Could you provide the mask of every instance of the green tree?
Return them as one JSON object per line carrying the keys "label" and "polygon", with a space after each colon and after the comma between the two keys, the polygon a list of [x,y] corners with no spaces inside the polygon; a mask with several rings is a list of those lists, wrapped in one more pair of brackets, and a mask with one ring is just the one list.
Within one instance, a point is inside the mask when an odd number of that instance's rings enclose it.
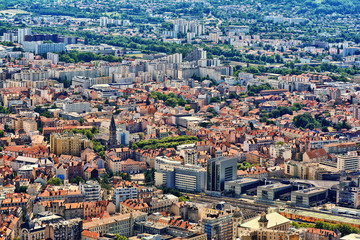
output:
{"label": "green tree", "polygon": [[49,179],[47,183],[50,185],[60,186],[62,183],[61,179],[56,177],[52,177],[54,178]]}
{"label": "green tree", "polygon": [[115,234],[115,236],[117,239],[118,240],[127,240],[129,239],[124,236],[118,235],[120,234]]}
{"label": "green tree", "polygon": [[73,183],[78,185],[80,182],[85,182],[85,181],[81,176],[77,176],[73,178],[70,180],[70,183]]}
{"label": "green tree", "polygon": [[20,186],[18,190],[19,193],[26,193],[28,188],[27,186]]}

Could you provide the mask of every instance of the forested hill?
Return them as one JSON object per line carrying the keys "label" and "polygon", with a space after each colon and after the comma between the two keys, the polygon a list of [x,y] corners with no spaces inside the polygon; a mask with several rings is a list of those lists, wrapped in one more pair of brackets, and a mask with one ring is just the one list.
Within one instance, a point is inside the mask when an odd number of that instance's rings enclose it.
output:
{"label": "forested hill", "polygon": [[360,0],[304,0],[306,1],[298,0],[249,0],[251,1],[243,0],[234,0],[233,3],[250,2],[258,5],[258,10],[273,11],[283,12],[284,14],[288,13],[299,14],[331,14],[335,13],[342,14],[360,14]]}

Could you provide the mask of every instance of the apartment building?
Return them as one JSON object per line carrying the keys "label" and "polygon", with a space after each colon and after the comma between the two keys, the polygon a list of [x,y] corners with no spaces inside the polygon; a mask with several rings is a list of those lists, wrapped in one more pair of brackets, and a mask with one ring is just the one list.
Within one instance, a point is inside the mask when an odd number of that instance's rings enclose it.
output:
{"label": "apartment building", "polygon": [[67,155],[80,156],[82,150],[86,149],[88,147],[92,148],[92,142],[83,135],[81,134],[74,134],[69,132],[65,132],[63,133],[56,133],[51,135],[50,138],[50,149],[51,153],[58,155],[64,154]]}

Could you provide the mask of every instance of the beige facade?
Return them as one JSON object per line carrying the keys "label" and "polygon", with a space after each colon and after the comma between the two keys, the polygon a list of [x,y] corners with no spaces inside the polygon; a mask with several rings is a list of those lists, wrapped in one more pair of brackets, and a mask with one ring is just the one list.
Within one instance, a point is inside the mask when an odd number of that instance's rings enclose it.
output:
{"label": "beige facade", "polygon": [[51,135],[50,138],[50,149],[51,153],[58,155],[64,154],[67,155],[80,156],[82,150],[83,150],[89,147],[92,148],[92,144],[91,141],[81,134],[75,134],[67,132],[63,133],[56,133]]}

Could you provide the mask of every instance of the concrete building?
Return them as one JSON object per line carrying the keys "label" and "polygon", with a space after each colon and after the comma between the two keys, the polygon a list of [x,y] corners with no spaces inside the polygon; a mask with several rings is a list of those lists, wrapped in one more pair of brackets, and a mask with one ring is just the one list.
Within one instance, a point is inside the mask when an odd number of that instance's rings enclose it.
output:
{"label": "concrete building", "polygon": [[280,195],[291,192],[292,188],[292,186],[290,185],[280,183],[276,183],[274,184],[266,185],[257,187],[257,200],[264,201],[272,201],[279,198],[281,196]]}
{"label": "concrete building", "polygon": [[[205,190],[206,182],[206,170],[201,167],[186,165],[188,166],[181,167],[177,167],[174,169],[175,175],[175,182],[174,184],[176,189],[187,192],[201,192]],[[166,180],[170,180],[172,179],[168,179]]]}
{"label": "concrete building", "polygon": [[87,148],[88,147],[92,148],[92,142],[83,135],[81,134],[74,134],[70,132],[65,132],[63,133],[56,133],[51,135],[50,138],[50,152],[55,154],[57,155],[66,154],[64,155],[80,156],[81,151]]}
{"label": "concrete building", "polygon": [[191,61],[195,61],[205,59],[207,58],[207,52],[205,51],[201,48],[195,48],[193,51],[188,54],[185,58],[185,60],[190,62]]}
{"label": "concrete building", "polygon": [[198,151],[193,149],[186,149],[184,152],[184,164],[197,165],[198,165]]}
{"label": "concrete building", "polygon": [[338,240],[340,239],[340,235],[333,231],[323,229],[307,228],[304,233],[304,240]]}
{"label": "concrete building", "polygon": [[355,151],[357,150],[357,146],[355,142],[348,142],[344,143],[337,143],[327,144],[323,146],[323,147],[328,154],[346,154],[350,151]]}
{"label": "concrete building", "polygon": [[17,171],[22,167],[26,165],[33,165],[38,163],[40,161],[36,158],[26,157],[22,156],[18,156],[17,158],[11,161],[11,166],[13,171]]}
{"label": "concrete building", "polygon": [[80,189],[81,193],[85,196],[86,201],[100,201],[101,199],[101,188],[100,184],[96,181],[88,181],[85,183],[80,183]]}
{"label": "concrete building", "polygon": [[207,240],[232,240],[233,238],[233,215],[231,214],[221,213],[223,214],[209,215],[207,216],[202,219],[202,227],[203,225],[204,232],[207,236]]}
{"label": "concrete building", "polygon": [[108,23],[109,19],[108,17],[100,17],[100,26],[106,27]]}
{"label": "concrete building", "polygon": [[24,42],[26,34],[27,35],[31,35],[32,33],[31,28],[26,28],[22,29],[18,29],[18,35],[17,37],[18,43],[22,44]]}
{"label": "concrete building", "polygon": [[337,169],[340,171],[350,170],[354,171],[359,170],[359,157],[357,154],[357,152],[353,151],[355,152],[350,152],[346,155],[342,155],[337,157]]}
{"label": "concrete building", "polygon": [[93,220],[94,221],[87,222],[83,224],[83,229],[86,230],[98,233],[102,235],[106,233],[117,234],[123,236],[128,237],[133,235],[133,231],[134,223],[138,221],[145,221],[146,213],[135,211],[135,212],[119,215],[115,215]]}
{"label": "concrete building", "polygon": [[67,220],[47,225],[45,229],[45,239],[55,239],[70,240],[81,239],[82,225],[82,219],[78,218],[75,219]]}
{"label": "concrete building", "polygon": [[137,199],[138,197],[138,188],[134,186],[128,185],[130,186],[126,186],[118,187],[114,190],[113,195],[113,201],[116,207],[116,211],[119,212],[120,210],[120,202],[124,201],[128,199]]}
{"label": "concrete building", "polygon": [[64,43],[44,43],[41,41],[35,41],[27,42],[29,41],[24,41],[23,44],[24,51],[33,52],[36,54],[42,54],[50,52],[62,52],[66,50],[65,45]]}
{"label": "concrete building", "polygon": [[295,191],[294,190],[291,194],[291,203],[294,205],[304,207],[310,207],[315,206],[322,203],[326,201],[328,196],[328,190],[324,188],[308,188],[310,189],[306,189]]}
{"label": "concrete building", "polygon": [[90,103],[88,102],[80,102],[78,103],[74,103],[64,104],[63,107],[64,111],[67,112],[85,113],[89,112],[90,110]]}
{"label": "concrete building", "polygon": [[337,194],[336,203],[341,206],[351,208],[358,208],[360,205],[360,179],[359,174],[355,173],[353,174],[349,174],[341,176],[340,179],[339,190],[338,188]]}
{"label": "concrete building", "polygon": [[47,55],[47,59],[52,61],[53,65],[54,63],[56,66],[59,61],[59,54],[54,53],[50,52],[48,52]]}
{"label": "concrete building", "polygon": [[237,158],[229,158],[222,157],[218,158],[215,158],[208,160],[207,165],[207,185],[206,190],[211,192],[212,191],[223,191],[224,187],[225,181],[231,181],[236,179],[237,177]]}
{"label": "concrete building", "polygon": [[155,173],[155,186],[165,186],[168,188],[173,188],[175,187],[174,183],[175,173],[173,170],[157,170]]}
{"label": "concrete building", "polygon": [[224,187],[224,189],[228,192],[235,192],[233,193],[237,196],[241,196],[239,195],[246,193],[247,190],[252,189],[258,187],[261,183],[262,182],[258,179],[248,178],[243,178],[232,181],[226,181]]}

